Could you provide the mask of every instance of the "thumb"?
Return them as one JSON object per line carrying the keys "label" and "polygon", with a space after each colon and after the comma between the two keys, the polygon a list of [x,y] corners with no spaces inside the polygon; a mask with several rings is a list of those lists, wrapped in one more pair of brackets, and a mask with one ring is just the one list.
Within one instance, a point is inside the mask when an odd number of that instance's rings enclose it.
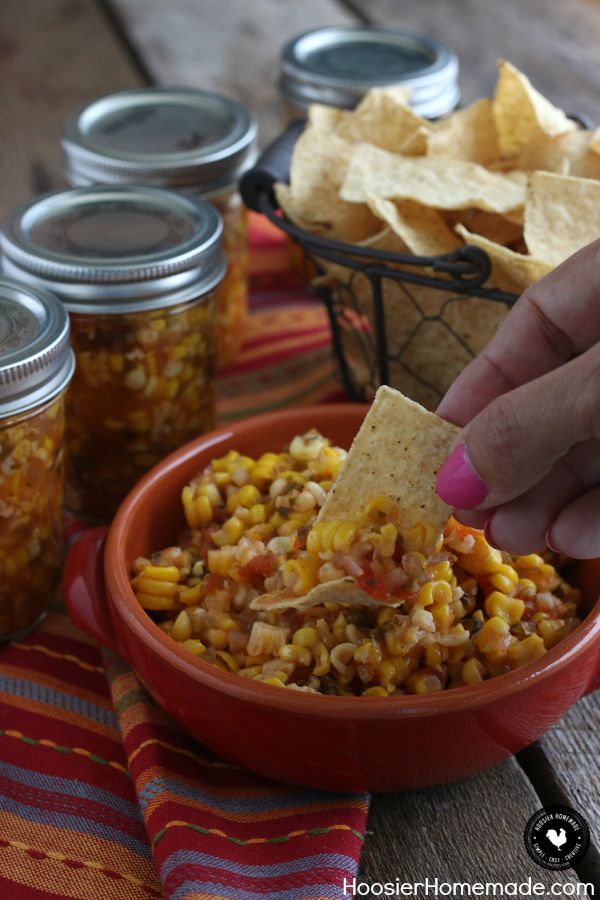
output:
{"label": "thumb", "polygon": [[597,390],[600,373],[600,344],[549,373],[496,398],[467,424],[455,443],[455,447],[438,473],[437,490],[442,500],[457,509],[486,509],[498,506],[519,496],[542,479],[573,445],[600,434],[600,396]]}

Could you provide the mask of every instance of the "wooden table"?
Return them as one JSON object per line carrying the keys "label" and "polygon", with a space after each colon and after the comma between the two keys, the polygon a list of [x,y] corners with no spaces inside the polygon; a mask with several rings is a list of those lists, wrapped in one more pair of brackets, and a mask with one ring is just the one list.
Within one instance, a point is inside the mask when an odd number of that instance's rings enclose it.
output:
{"label": "wooden table", "polygon": [[[569,110],[600,119],[600,3],[592,0],[402,0],[302,0],[92,0],[3,0],[0,28],[0,212],[3,217],[11,207],[38,192],[61,185],[59,135],[67,112],[101,94],[143,84],[183,84],[219,90],[245,101],[258,117],[263,145],[283,127],[283,113],[276,86],[279,47],[292,35],[319,25],[368,22],[394,25],[430,34],[454,47],[461,58],[463,97],[467,102],[492,90],[496,58],[505,56],[522,68],[546,95]],[[568,884],[572,893],[585,881],[600,889],[600,695],[583,698],[537,745],[486,772],[450,785],[408,794],[380,796],[373,800],[362,864],[364,881],[420,881],[426,876],[444,881],[524,881],[529,877],[546,885]],[[526,821],[539,807],[564,803],[582,812],[590,825],[593,846],[575,871],[549,873],[531,862],[522,844]]]}

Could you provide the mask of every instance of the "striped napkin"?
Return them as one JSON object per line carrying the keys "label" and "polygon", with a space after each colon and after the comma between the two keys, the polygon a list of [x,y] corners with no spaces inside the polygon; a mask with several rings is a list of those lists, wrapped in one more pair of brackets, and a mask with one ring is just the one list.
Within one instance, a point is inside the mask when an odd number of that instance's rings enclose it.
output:
{"label": "striped napkin", "polygon": [[[56,607],[36,631],[23,640],[0,649],[0,897],[14,899],[79,898],[87,900],[132,900],[162,896],[172,900],[253,900],[269,896],[287,900],[336,900],[349,897],[342,886],[355,877],[364,837],[368,797],[302,790],[268,782],[214,756],[175,725],[151,699],[133,672],[120,658],[101,650]],[[287,261],[287,247],[267,223],[255,218],[251,232],[255,281],[246,343],[236,366],[220,376],[219,417],[222,422],[285,406],[343,399],[332,359],[326,314],[320,305],[294,285]]]}

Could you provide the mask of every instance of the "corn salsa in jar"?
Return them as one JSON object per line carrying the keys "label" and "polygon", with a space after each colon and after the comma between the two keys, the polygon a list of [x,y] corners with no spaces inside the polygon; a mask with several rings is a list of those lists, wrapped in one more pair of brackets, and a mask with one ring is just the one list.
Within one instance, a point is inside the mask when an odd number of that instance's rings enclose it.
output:
{"label": "corn salsa in jar", "polygon": [[256,123],[248,110],[237,102],[213,93],[183,88],[144,88],[117,93],[98,99],[76,112],[66,124],[63,140],[66,179],[73,186],[135,184],[174,189],[190,196],[212,202],[224,219],[223,246],[228,268],[217,295],[217,359],[220,368],[234,361],[243,341],[248,299],[247,215],[237,190],[237,180],[254,162],[256,155]]}
{"label": "corn salsa in jar", "polygon": [[44,615],[58,582],[61,562],[63,472],[64,393],[73,373],[74,357],[69,345],[69,321],[65,310],[57,300],[44,292],[30,290],[16,282],[2,277],[0,281],[0,641],[15,639],[34,627]]}
{"label": "corn salsa in jar", "polygon": [[224,274],[220,218],[213,206],[158,189],[92,187],[53,194],[20,209],[12,217],[3,234],[4,268],[54,290],[69,312],[77,369],[67,396],[65,507],[79,518],[94,521],[109,520],[128,491],[157,461],[214,425],[215,292]]}

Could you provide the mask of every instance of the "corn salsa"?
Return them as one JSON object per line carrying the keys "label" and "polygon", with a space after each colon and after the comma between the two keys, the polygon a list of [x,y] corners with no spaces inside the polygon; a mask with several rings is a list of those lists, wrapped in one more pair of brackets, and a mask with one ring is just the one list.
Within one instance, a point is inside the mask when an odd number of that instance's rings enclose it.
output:
{"label": "corn salsa", "polygon": [[92,519],[107,519],[114,513],[123,497],[142,475],[165,456],[192,438],[211,429],[214,424],[214,306],[215,292],[201,300],[164,309],[114,315],[71,314],[72,343],[79,363],[67,397],[67,473],[65,502],[69,510]]}
{"label": "corn salsa", "polygon": [[21,632],[37,620],[46,608],[58,581],[61,560],[63,465],[62,443],[64,424],[64,400],[62,396],[49,403],[22,415],[11,417],[0,422],[0,587],[0,638]]}
{"label": "corn salsa", "polygon": [[[314,430],[295,437],[282,453],[268,452],[255,459],[232,450],[212,462],[182,490],[182,503],[188,527],[175,544],[135,561],[131,585],[139,601],[160,628],[188,652],[225,671],[287,689],[350,696],[390,696],[425,693],[481,682],[534,661],[578,626],[579,592],[564,580],[550,555],[513,556],[491,548],[481,532],[465,527],[451,517],[442,534],[425,523],[400,536],[394,523],[394,508],[387,497],[373,497],[357,521],[314,522],[347,453]],[[352,604],[340,602],[334,586],[352,581],[363,600]],[[316,587],[322,599],[307,604]]]}

